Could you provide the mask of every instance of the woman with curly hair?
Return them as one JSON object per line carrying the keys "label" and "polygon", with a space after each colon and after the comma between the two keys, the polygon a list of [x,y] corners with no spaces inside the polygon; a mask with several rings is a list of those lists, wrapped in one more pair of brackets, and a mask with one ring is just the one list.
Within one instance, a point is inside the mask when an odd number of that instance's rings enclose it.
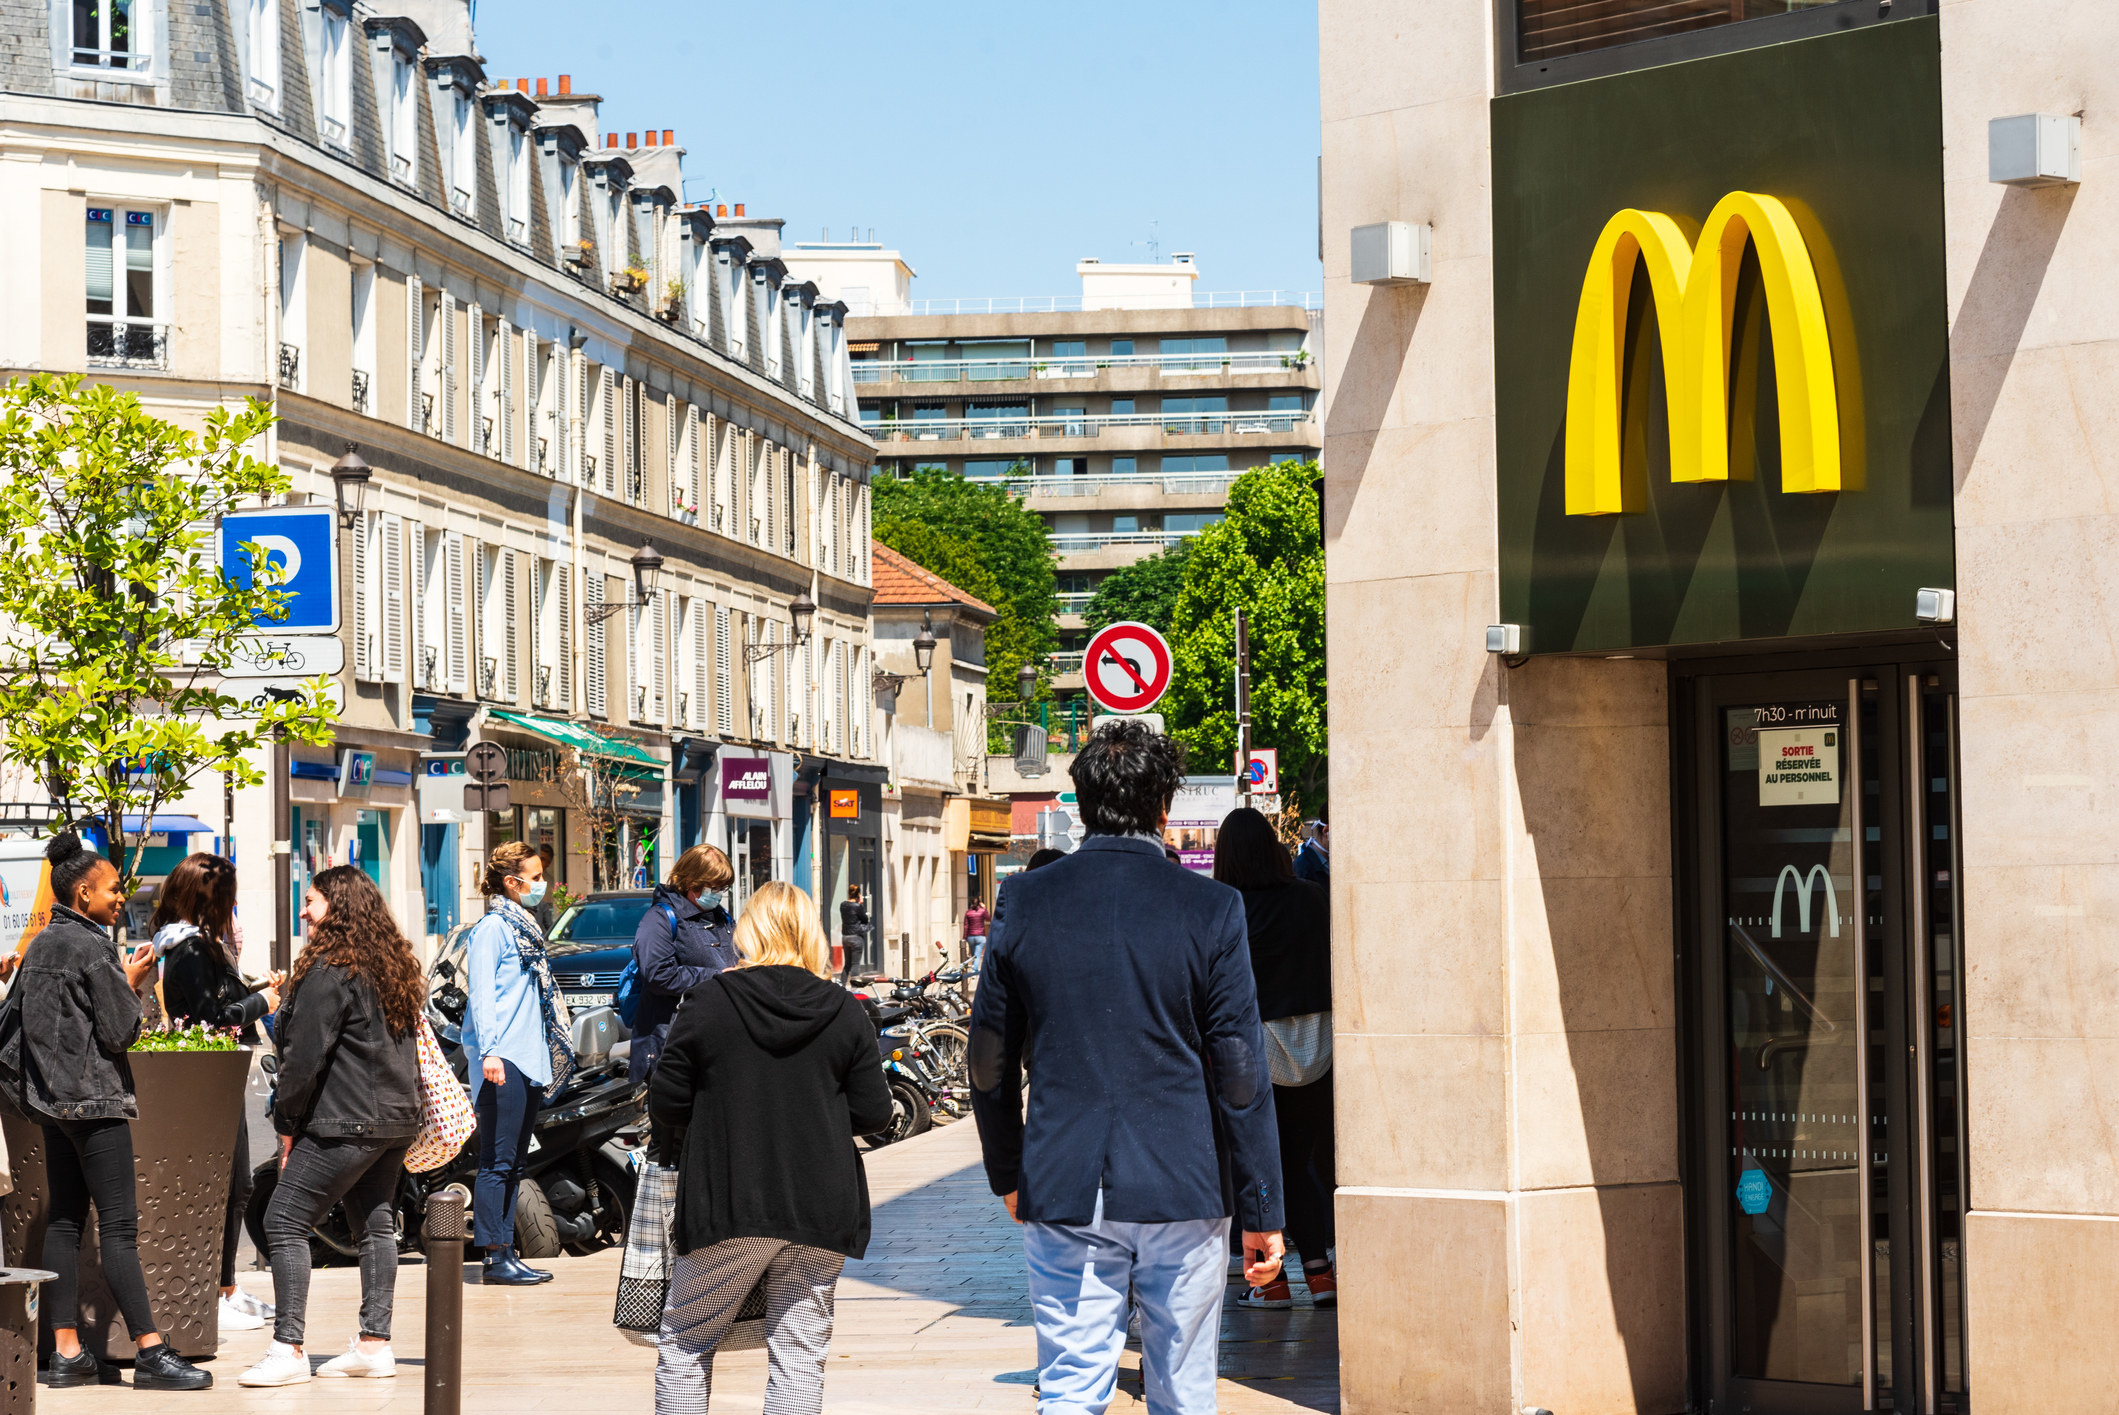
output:
{"label": "woman with curly hair", "polygon": [[274,1120],[280,1139],[281,1173],[264,1222],[275,1286],[274,1341],[260,1361],[238,1378],[243,1386],[277,1386],[307,1382],[312,1373],[302,1345],[311,1266],[308,1230],[343,1199],[354,1222],[363,1224],[359,1332],[343,1354],[323,1363],[324,1376],[387,1377],[396,1374],[390,1334],[396,1265],[395,1198],[406,1150],[421,1125],[417,1033],[426,994],[418,961],[373,882],[357,867],[342,864],[319,872],[305,897],[302,914],[310,926],[308,943],[295,964],[274,1028],[281,1055]]}
{"label": "woman with curly hair", "polygon": [[540,855],[518,840],[497,846],[488,858],[481,891],[494,903],[469,934],[464,967],[468,1002],[462,1039],[478,1127],[478,1169],[472,1205],[475,1243],[486,1250],[482,1281],[497,1285],[531,1285],[550,1280],[553,1274],[527,1266],[514,1251],[515,1211],[535,1120],[546,1095],[564,1085],[574,1066],[566,1009],[553,983],[542,932],[534,913],[548,892]]}

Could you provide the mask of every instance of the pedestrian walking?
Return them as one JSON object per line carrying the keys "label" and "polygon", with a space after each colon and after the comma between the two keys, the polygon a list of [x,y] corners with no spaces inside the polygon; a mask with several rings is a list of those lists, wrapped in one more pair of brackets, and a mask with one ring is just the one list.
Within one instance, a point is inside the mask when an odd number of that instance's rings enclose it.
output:
{"label": "pedestrian walking", "polygon": [[118,1375],[82,1347],[79,1337],[79,1253],[91,1204],[95,1207],[101,1269],[135,1345],[134,1388],[201,1391],[213,1378],[171,1350],[156,1327],[138,1251],[138,1212],[130,1121],[139,1113],[127,1053],[142,1027],[139,989],[154,965],[152,945],[136,948],[121,961],[109,933],[128,902],[116,867],[67,830],[46,846],[53,900],[51,922],[29,943],[10,998],[22,1021],[0,1059],[20,1082],[21,1112],[43,1128],[50,1215],[43,1242],[42,1266],[57,1275],[46,1299],[55,1348],[47,1378],[56,1387],[119,1383]]}
{"label": "pedestrian walking", "polygon": [[839,905],[843,961],[842,976],[849,976],[866,962],[866,943],[871,925],[871,916],[859,885],[855,884],[850,887],[848,898]]}
{"label": "pedestrian walking", "polygon": [[846,1259],[864,1256],[871,1226],[868,1189],[855,1137],[885,1129],[892,1119],[892,1102],[877,1061],[875,1033],[855,996],[832,981],[828,945],[806,892],[776,881],[753,893],[735,929],[741,962],[690,993],[673,1020],[649,1096],[657,1131],[683,1135],[672,1245],[675,1251],[656,1373],[657,1415],[705,1415],[715,1352],[754,1286],[763,1285],[770,1366],[763,1408],[772,1415],[812,1415],[821,1410],[836,1281]]}
{"label": "pedestrian walking", "polygon": [[[1289,1241],[1300,1255],[1304,1282],[1316,1306],[1336,1305],[1336,1281],[1333,1263],[1335,1174],[1332,1088],[1331,941],[1328,892],[1318,885],[1295,878],[1287,850],[1264,814],[1242,807],[1225,818],[1218,833],[1213,878],[1240,891],[1245,912],[1251,969],[1255,982],[1273,1091]],[[1294,1303],[1285,1273],[1237,1298],[1242,1306],[1285,1309]]]}
{"label": "pedestrian walking", "polygon": [[497,1285],[528,1285],[552,1280],[552,1273],[527,1266],[515,1253],[515,1210],[535,1121],[546,1095],[564,1085],[574,1066],[567,1012],[551,978],[544,937],[532,913],[548,892],[540,857],[526,843],[508,842],[491,851],[481,889],[493,903],[468,937],[465,968],[468,1003],[462,1040],[478,1124],[479,1167],[473,1192],[474,1242],[485,1250],[483,1281]]}
{"label": "pedestrian walking", "polygon": [[[974,898],[965,911],[962,920],[962,932],[967,955],[976,970],[989,940],[990,913],[982,900]],[[1026,868],[1037,868],[1036,856]]]}
{"label": "pedestrian walking", "polygon": [[[273,972],[264,986],[253,989],[242,978],[233,934],[237,876],[232,861],[199,852],[179,861],[165,881],[150,924],[156,956],[161,960],[163,1004],[171,1025],[179,1029],[197,1026],[237,1032],[244,1041],[255,1041],[255,1022],[278,1009],[284,974]],[[242,1224],[253,1189],[248,1116],[237,1116],[225,1217],[220,1276],[219,1325],[222,1330],[253,1330],[274,1316],[274,1308],[237,1286],[235,1268]]]}
{"label": "pedestrian walking", "polygon": [[274,1387],[308,1382],[313,1374],[303,1345],[311,1271],[310,1230],[343,1200],[351,1223],[361,1229],[359,1326],[344,1353],[325,1362],[318,1375],[388,1379],[397,1373],[390,1343],[398,1253],[396,1199],[407,1147],[419,1132],[422,1116],[416,1029],[426,1000],[421,966],[373,881],[356,865],[339,865],[320,871],[303,897],[308,940],[293,970],[273,1032],[280,1052],[273,1120],[279,1136],[280,1173],[263,1221],[275,1288],[274,1339],[261,1359],[237,1378],[245,1387]]}
{"label": "pedestrian walking", "polygon": [[[1272,1095],[1250,966],[1242,901],[1235,891],[1164,860],[1160,833],[1183,772],[1183,748],[1135,719],[1100,726],[1070,768],[1088,836],[1067,859],[1010,878],[1001,889],[974,1011],[969,1056],[973,1104],[990,1186],[1022,1225],[1038,1349],[1041,1412],[1102,1411],[1112,1398],[1126,1333],[1129,1288],[1140,1310],[1143,1372],[1155,1415],[1197,1415],[1214,1410],[1219,1321],[1232,1214],[1241,1224],[1247,1282],[1264,1286],[1280,1271],[1282,1194]],[[1024,1118],[1020,1053],[1034,1038],[1039,1066]],[[1082,1005],[1082,979],[1095,979],[1093,1005]]]}
{"label": "pedestrian walking", "polygon": [[1308,823],[1305,840],[1297,854],[1293,867],[1293,877],[1328,889],[1330,880],[1328,815],[1321,813],[1319,817]]}
{"label": "pedestrian walking", "polygon": [[724,906],[724,893],[733,881],[733,870],[724,852],[712,846],[695,845],[681,855],[666,884],[657,885],[653,901],[637,929],[632,951],[641,989],[633,1024],[628,1077],[635,1082],[649,1080],[681,998],[715,974],[739,961],[733,941],[734,924]]}

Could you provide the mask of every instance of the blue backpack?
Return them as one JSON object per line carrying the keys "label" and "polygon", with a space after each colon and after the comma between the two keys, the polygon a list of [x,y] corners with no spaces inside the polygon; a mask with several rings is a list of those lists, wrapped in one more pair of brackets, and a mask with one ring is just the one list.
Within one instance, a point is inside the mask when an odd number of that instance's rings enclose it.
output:
{"label": "blue backpack", "polygon": [[[634,957],[630,959],[620,975],[614,993],[613,1007],[620,1019],[629,1030],[633,1027],[638,1013],[640,998],[640,969],[636,950]],[[656,906],[668,916],[674,939],[677,923],[675,910],[664,902]]]}

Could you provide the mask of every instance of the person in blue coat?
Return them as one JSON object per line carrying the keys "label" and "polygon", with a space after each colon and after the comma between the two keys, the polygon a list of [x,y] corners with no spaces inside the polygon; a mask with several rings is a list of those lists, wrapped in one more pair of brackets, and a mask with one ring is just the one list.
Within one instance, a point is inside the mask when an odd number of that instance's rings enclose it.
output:
{"label": "person in blue coat", "polygon": [[733,922],[723,904],[723,894],[733,882],[733,870],[725,854],[714,846],[694,845],[679,858],[666,884],[657,885],[652,905],[642,917],[633,945],[633,959],[639,975],[639,999],[633,1023],[628,1077],[636,1083],[649,1080],[666,1041],[670,1022],[683,996],[719,972],[738,964]]}
{"label": "person in blue coat", "polygon": [[[1217,1338],[1232,1216],[1242,1227],[1246,1281],[1261,1287],[1278,1276],[1283,1252],[1281,1170],[1267,1052],[1252,975],[1244,907],[1238,892],[1167,861],[1160,836],[1183,771],[1183,748],[1135,719],[1100,726],[1070,768],[1088,837],[1066,858],[1007,879],[998,898],[974,1009],[969,1054],[972,1100],[990,1186],[1022,1225],[1037,1339],[1042,1410],[1102,1410],[1112,1398],[1126,1334],[1129,1287],[1140,1306],[1143,1374],[1169,1415],[1202,1415],[1215,1409]],[[1021,1057],[1034,1048],[1038,1074],[1024,1117]]]}
{"label": "person in blue coat", "polygon": [[551,1280],[552,1274],[525,1265],[513,1250],[515,1209],[536,1116],[546,1096],[565,1084],[574,1066],[565,1006],[553,983],[543,937],[534,913],[547,891],[541,858],[531,846],[519,841],[497,846],[488,859],[481,890],[494,904],[469,934],[465,965],[466,1015],[461,1037],[478,1125],[479,1166],[473,1193],[474,1241],[486,1250],[483,1281],[497,1285],[529,1285]]}

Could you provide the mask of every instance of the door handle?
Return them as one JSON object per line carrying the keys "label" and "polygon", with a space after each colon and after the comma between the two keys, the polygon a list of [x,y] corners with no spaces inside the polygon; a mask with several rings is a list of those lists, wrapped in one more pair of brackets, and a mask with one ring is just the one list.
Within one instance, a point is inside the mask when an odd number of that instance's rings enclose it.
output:
{"label": "door handle", "polygon": [[1861,677],[1848,679],[1849,718],[1846,731],[1847,765],[1842,774],[1850,796],[1853,904],[1852,961],[1855,987],[1853,1026],[1856,1061],[1856,1119],[1861,1350],[1863,1410],[1875,1411],[1875,1313],[1870,1074],[1869,980],[1866,957],[1866,889],[1864,800],[1861,749]]}

